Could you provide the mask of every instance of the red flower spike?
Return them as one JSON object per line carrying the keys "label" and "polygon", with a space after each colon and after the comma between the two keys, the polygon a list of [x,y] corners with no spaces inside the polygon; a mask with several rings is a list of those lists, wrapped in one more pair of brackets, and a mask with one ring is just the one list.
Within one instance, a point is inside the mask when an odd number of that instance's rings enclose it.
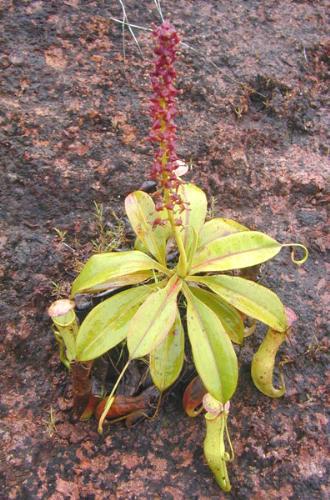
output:
{"label": "red flower spike", "polygon": [[[152,120],[152,127],[149,135],[149,139],[157,148],[154,156],[155,160],[150,173],[150,177],[157,182],[158,186],[157,194],[161,197],[162,202],[157,201],[156,208],[158,210],[165,207],[172,212],[177,207],[181,209],[183,205],[183,201],[178,194],[178,189],[181,182],[173,173],[176,168],[177,155],[175,151],[176,143],[176,126],[173,120],[176,115],[176,97],[178,92],[174,85],[176,74],[174,67],[177,49],[180,39],[175,29],[169,22],[165,21],[160,26],[155,28],[153,32],[153,36],[155,40],[155,46],[154,51],[155,57],[154,69],[151,75],[151,81],[153,92],[151,99],[150,112]],[[180,219],[177,219],[176,224],[181,225]]]}

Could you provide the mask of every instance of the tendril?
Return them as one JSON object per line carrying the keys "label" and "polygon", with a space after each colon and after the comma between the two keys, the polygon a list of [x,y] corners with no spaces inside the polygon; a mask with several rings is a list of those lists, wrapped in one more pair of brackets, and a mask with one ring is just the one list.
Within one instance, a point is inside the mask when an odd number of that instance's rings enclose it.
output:
{"label": "tendril", "polygon": [[[291,261],[297,265],[301,265],[303,264],[307,261],[309,254],[308,249],[304,245],[296,243],[289,243],[285,244],[282,244],[282,247],[289,247],[291,251]],[[295,248],[298,247],[302,249],[303,249],[304,253],[303,257],[301,259],[297,259],[296,256],[296,252]]]}
{"label": "tendril", "polygon": [[225,419],[225,433],[227,442],[229,446],[230,453],[228,453],[228,461],[231,462],[234,460],[235,456],[234,450],[232,444],[232,443],[228,429],[228,426],[227,422],[228,418],[228,412]]}
{"label": "tendril", "polygon": [[99,420],[98,429],[98,431],[101,435],[103,431],[103,424],[110,409],[115,399],[114,395],[122,378],[124,375],[130,363],[130,359],[124,367],[115,384],[113,387],[111,392],[107,399],[104,409]]}

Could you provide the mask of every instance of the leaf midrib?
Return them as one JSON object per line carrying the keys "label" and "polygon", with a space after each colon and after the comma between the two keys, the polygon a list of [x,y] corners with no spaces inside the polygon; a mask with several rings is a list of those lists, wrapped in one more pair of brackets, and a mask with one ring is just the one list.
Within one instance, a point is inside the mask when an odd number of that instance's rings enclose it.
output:
{"label": "leaf midrib", "polygon": [[[155,313],[152,319],[147,328],[145,328],[145,333],[138,344],[135,347],[134,351],[131,355],[130,353],[130,358],[133,359],[133,356],[136,350],[140,347],[144,340],[146,336],[150,330],[158,320],[158,312],[164,309],[164,301],[165,303],[169,299],[171,294],[174,293],[175,288],[178,286],[178,283],[174,283],[170,289],[169,287],[169,289],[161,303],[155,312]],[[147,300],[152,297],[152,294],[146,299]],[[153,292],[156,293],[158,292]]]}
{"label": "leaf midrib", "polygon": [[[212,355],[213,365],[215,368],[216,373],[218,370],[217,368],[216,357],[213,350],[212,346],[210,342],[207,334],[204,327],[203,326],[203,322],[197,307],[196,308],[193,302],[190,297],[189,300],[192,305],[197,316],[198,321],[201,329],[203,333],[204,338],[206,338],[208,344],[209,344]],[[223,389],[220,377],[218,377],[219,382],[220,386],[220,391],[222,395],[223,393]]]}
{"label": "leaf midrib", "polygon": [[[270,245],[266,246],[261,248],[263,249],[257,248],[250,249],[248,250],[231,253],[227,253],[226,255],[219,257],[215,257],[211,259],[205,260],[201,263],[192,267],[192,270],[195,270],[203,266],[208,265],[214,262],[218,262],[237,255],[242,255],[248,253],[256,252],[262,250],[273,248],[275,249],[277,247],[274,245]],[[196,254],[196,257],[198,257],[198,254]]]}
{"label": "leaf midrib", "polygon": [[[240,297],[248,303],[250,307],[252,304],[252,309],[256,309],[263,314],[266,312],[276,323],[278,323],[277,317],[273,314],[271,310],[268,309],[266,304],[261,306],[257,303],[252,301],[250,298],[243,294],[221,284],[216,283],[215,287],[218,287],[223,290],[227,290],[232,293],[236,294],[239,298]],[[213,288],[213,292],[218,294],[225,301],[231,305],[239,310],[238,306],[235,306],[226,298]],[[207,278],[203,281],[212,291],[212,287],[208,285],[209,281]],[[267,289],[268,292],[273,293],[271,290]],[[278,297],[274,294],[276,298]],[[227,293],[228,296],[228,291]]]}

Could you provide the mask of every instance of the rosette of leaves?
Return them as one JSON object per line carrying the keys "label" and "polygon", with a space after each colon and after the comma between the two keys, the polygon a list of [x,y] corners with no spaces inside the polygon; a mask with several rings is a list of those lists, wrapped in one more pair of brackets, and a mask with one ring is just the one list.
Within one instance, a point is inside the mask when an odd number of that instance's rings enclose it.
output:
{"label": "rosette of leaves", "polygon": [[[130,223],[137,237],[134,250],[99,254],[91,257],[73,283],[71,295],[96,293],[104,290],[125,288],[96,306],[87,316],[80,327],[76,339],[76,360],[84,362],[97,358],[123,341],[127,342],[130,359],[150,356],[150,370],[154,383],[160,390],[164,390],[175,382],[182,368],[184,347],[184,335],[178,305],[180,295],[184,295],[187,312],[187,333],[191,346],[196,369],[209,393],[223,404],[231,398],[236,388],[238,371],[236,357],[232,343],[242,344],[244,335],[243,315],[259,320],[278,332],[285,332],[288,327],[284,306],[275,293],[261,285],[241,277],[233,276],[227,272],[260,264],[277,255],[284,246],[265,234],[253,231],[230,219],[215,218],[206,222],[207,204],[205,193],[193,184],[183,184],[179,191],[185,202],[185,208],[181,215],[183,223],[180,229],[187,265],[183,273],[180,254],[177,264],[167,263],[167,245],[173,235],[165,212],[156,212],[153,200],[147,193],[138,191],[131,194],[126,198],[125,206]],[[163,222],[155,227],[153,221],[160,216]]]}
{"label": "rosette of leaves", "polygon": [[[75,352],[73,357],[79,362],[85,362],[95,359],[121,343],[127,343],[129,362],[137,358],[148,358],[152,380],[160,391],[168,389],[179,377],[184,361],[185,337],[188,337],[196,370],[207,393],[224,407],[234,394],[238,379],[238,363],[233,344],[242,344],[244,337],[244,316],[260,321],[283,336],[289,328],[283,304],[274,292],[257,283],[235,275],[230,272],[260,264],[276,256],[284,246],[262,232],[254,231],[230,219],[216,218],[206,221],[207,201],[204,192],[193,184],[182,184],[178,189],[185,206],[179,215],[183,224],[178,228],[171,227],[166,210],[156,211],[153,199],[143,191],[132,192],[126,199],[125,205],[127,216],[136,235],[135,250],[105,253],[91,256],[72,285],[71,298],[79,294],[92,294],[111,289],[118,291],[91,310],[80,326],[75,339]],[[176,262],[169,258],[169,249],[175,241],[179,250]],[[261,369],[273,370],[272,362],[267,364],[267,350],[263,349],[264,364],[260,360]],[[100,428],[113,399],[116,385],[111,394],[101,419]],[[217,415],[226,415],[217,410],[215,422],[225,422],[224,416],[219,420]],[[219,484],[228,491],[228,480],[223,485],[221,478],[217,477]],[[226,456],[222,454],[221,470],[225,470]],[[182,318],[182,303],[187,313]],[[301,264],[307,257],[307,250],[304,259],[295,263]],[[258,374],[254,373],[254,379],[258,379]]]}

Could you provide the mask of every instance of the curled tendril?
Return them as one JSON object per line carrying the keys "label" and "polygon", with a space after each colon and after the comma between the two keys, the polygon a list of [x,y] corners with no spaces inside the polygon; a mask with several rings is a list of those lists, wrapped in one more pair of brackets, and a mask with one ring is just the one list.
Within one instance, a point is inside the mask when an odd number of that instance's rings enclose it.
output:
{"label": "curled tendril", "polygon": [[[296,243],[290,243],[286,244],[282,244],[282,247],[289,247],[291,251],[291,261],[297,265],[301,265],[305,263],[307,261],[309,254],[308,250],[304,245]],[[303,257],[301,259],[297,259],[295,249],[297,247],[303,249],[304,253]]]}
{"label": "curled tendril", "polygon": [[[204,451],[205,457],[210,468],[214,474],[217,482],[224,492],[229,492],[231,488],[227,470],[227,462],[231,462],[234,458],[234,454],[227,426],[228,412],[228,405],[222,406],[221,411],[212,413],[208,412],[205,414],[206,428],[206,436],[204,442]],[[229,453],[226,449],[225,440],[228,442],[229,448]]]}
{"label": "curled tendril", "polygon": [[115,400],[115,393],[118,387],[120,382],[129,366],[131,360],[129,359],[125,366],[123,368],[114,385],[110,394],[107,398],[101,415],[99,419],[98,427],[98,431],[101,435],[103,431],[103,424],[112,405]]}
{"label": "curled tendril", "polygon": [[225,431],[226,437],[229,447],[230,453],[226,452],[228,462],[233,462],[235,458],[234,450],[232,444],[231,439],[229,433],[227,422],[228,418],[228,414],[227,412],[227,417],[225,421]]}
{"label": "curled tendril", "polygon": [[103,431],[103,424],[106,417],[115,399],[115,397],[114,395],[110,395],[106,401],[103,411],[99,419],[98,427],[98,431],[101,435]]}

